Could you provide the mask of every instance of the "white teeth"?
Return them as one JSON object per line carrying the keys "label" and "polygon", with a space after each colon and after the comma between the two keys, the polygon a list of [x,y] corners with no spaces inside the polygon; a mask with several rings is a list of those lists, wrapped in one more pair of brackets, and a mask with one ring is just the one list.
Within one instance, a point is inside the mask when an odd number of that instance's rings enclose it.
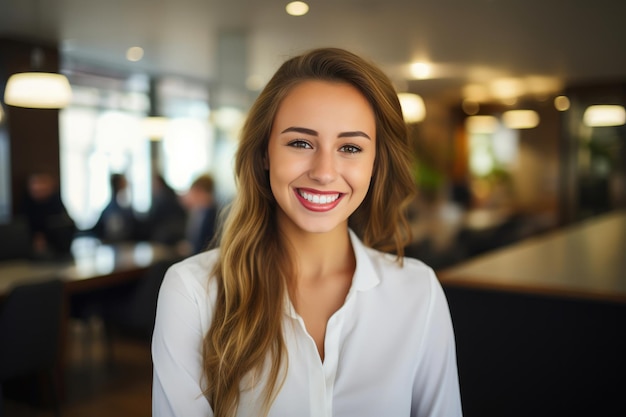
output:
{"label": "white teeth", "polygon": [[339,198],[339,194],[325,195],[313,194],[302,191],[299,191],[300,195],[305,199],[310,202],[316,204],[326,204],[331,203]]}

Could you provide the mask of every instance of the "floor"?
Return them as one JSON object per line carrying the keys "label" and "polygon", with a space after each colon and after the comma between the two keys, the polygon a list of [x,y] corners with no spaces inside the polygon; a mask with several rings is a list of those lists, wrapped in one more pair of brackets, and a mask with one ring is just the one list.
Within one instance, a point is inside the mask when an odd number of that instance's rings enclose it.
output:
{"label": "floor", "polygon": [[[114,338],[111,351],[100,322],[94,320],[88,323],[75,321],[71,324],[69,334],[70,357],[66,373],[65,400],[61,409],[61,417],[104,417],[117,416],[147,417],[151,416],[151,389],[152,369],[149,342],[120,337]],[[47,407],[32,407],[17,399],[5,398],[5,417],[51,417],[55,414]]]}

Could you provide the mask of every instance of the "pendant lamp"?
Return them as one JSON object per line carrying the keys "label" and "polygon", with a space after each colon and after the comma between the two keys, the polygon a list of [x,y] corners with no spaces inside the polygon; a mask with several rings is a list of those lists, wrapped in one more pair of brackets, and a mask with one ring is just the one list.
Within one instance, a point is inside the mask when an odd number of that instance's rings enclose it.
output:
{"label": "pendant lamp", "polygon": [[410,93],[398,93],[398,96],[402,110],[404,119],[406,123],[417,123],[423,121],[426,115],[426,111],[424,103],[422,97],[416,94]]}
{"label": "pendant lamp", "polygon": [[594,105],[587,107],[583,115],[583,122],[586,126],[593,127],[599,127],[620,126],[626,124],[626,112],[623,106],[619,105]]}
{"label": "pendant lamp", "polygon": [[18,73],[12,75],[7,82],[5,90],[4,100],[6,104],[17,107],[51,109],[57,108],[62,108],[68,105],[71,99],[72,95],[71,87],[67,78],[64,74],[43,72],[36,71],[40,67],[43,60],[43,53],[40,48],[35,48],[32,53],[31,58],[31,65],[35,71]]}

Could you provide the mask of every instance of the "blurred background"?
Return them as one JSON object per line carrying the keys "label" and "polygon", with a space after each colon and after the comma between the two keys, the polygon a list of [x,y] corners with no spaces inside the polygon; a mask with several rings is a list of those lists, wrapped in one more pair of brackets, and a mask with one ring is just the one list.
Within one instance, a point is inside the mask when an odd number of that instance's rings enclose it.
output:
{"label": "blurred background", "polygon": [[[208,173],[214,180],[214,200],[225,206],[236,192],[232,172],[233,154],[247,110],[276,68],[287,58],[316,46],[344,47],[375,62],[390,76],[400,94],[416,160],[414,175],[419,194],[410,211],[414,237],[406,252],[441,270],[506,245],[626,208],[626,55],[624,51],[626,3],[620,0],[571,1],[549,0],[327,0],[289,3],[285,0],[106,0],[0,0],[0,107],[0,223],[9,223],[26,214],[25,199],[32,174],[44,172],[55,178],[62,203],[80,235],[91,236],[103,210],[115,196],[110,184],[112,174],[123,174],[128,183],[124,200],[145,228],[133,240],[152,240],[144,232],[157,198],[154,189],[158,175],[182,200],[198,177]],[[12,75],[27,72],[62,74],[68,83],[58,97],[47,96],[43,86],[15,98],[8,82]]]}
{"label": "blurred background", "polygon": [[[420,95],[411,134],[419,164],[415,174],[418,187],[434,199],[461,197],[468,208],[504,208],[541,218],[541,225],[562,225],[624,204],[624,126],[592,126],[582,117],[590,105],[623,105],[626,62],[622,44],[626,29],[620,20],[626,6],[620,1],[581,2],[494,0],[402,1],[312,1],[306,14],[294,17],[285,12],[286,1],[178,1],[0,0],[0,34],[2,41],[0,93],[11,73],[46,70],[66,75],[72,88],[71,100],[58,112],[36,112],[3,104],[0,131],[0,217],[6,219],[17,209],[27,172],[44,168],[58,172],[63,200],[80,228],[93,224],[108,198],[108,173],[126,172],[131,184],[133,208],[142,213],[150,208],[150,172],[158,169],[173,188],[182,193],[199,173],[210,171],[216,176],[218,198],[228,200],[235,191],[230,167],[239,127],[252,100],[284,59],[314,46],[345,47],[378,63],[394,81],[399,92]],[[145,124],[158,123],[151,132]]]}

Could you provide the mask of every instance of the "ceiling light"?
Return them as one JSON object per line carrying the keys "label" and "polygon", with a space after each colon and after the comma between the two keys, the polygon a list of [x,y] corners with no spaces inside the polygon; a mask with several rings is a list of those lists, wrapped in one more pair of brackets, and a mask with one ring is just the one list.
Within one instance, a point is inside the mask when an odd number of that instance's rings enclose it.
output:
{"label": "ceiling light", "polygon": [[70,85],[68,79],[64,75],[56,73],[34,72],[25,72],[23,73],[13,74],[9,79],[6,85],[4,99],[5,103],[12,106],[30,108],[62,108],[68,105],[71,99],[72,94]]}
{"label": "ceiling light", "polygon": [[288,3],[286,6],[286,11],[289,15],[296,16],[302,16],[308,13],[309,9],[309,7],[307,3],[300,1],[295,1]]}
{"label": "ceiling light", "polygon": [[512,110],[504,112],[502,118],[504,125],[510,129],[527,129],[536,127],[539,123],[539,116],[537,112],[533,110]]}
{"label": "ceiling light", "polygon": [[72,95],[70,84],[66,76],[58,73],[54,73],[44,72],[40,70],[43,66],[44,54],[41,48],[34,48],[31,53],[30,62],[33,72],[27,72],[17,73],[10,76],[5,87],[4,100],[6,104],[17,107],[36,108],[63,108],[70,102]]}
{"label": "ceiling light", "polygon": [[426,113],[425,106],[423,100],[419,95],[411,93],[399,93],[398,96],[401,106],[405,122],[410,123],[417,123],[421,121],[425,118]]}
{"label": "ceiling light", "polygon": [[587,126],[593,127],[616,126],[624,125],[626,122],[626,112],[623,106],[619,105],[594,105],[588,107],[585,111],[583,117],[583,123]]}
{"label": "ceiling light", "polygon": [[432,72],[432,65],[422,62],[417,62],[410,65],[410,70],[412,75],[417,79],[428,79]]}
{"label": "ceiling light", "polygon": [[556,96],[554,100],[554,104],[555,108],[559,111],[565,111],[569,109],[570,107],[570,101],[568,97],[566,96]]}
{"label": "ceiling light", "polygon": [[497,119],[493,116],[489,115],[478,115],[476,116],[471,116],[466,118],[465,125],[468,132],[478,134],[489,134],[494,132],[497,128],[498,123]]}
{"label": "ceiling light", "polygon": [[490,89],[491,93],[494,97],[502,100],[516,98],[525,94],[525,87],[521,80],[513,78],[502,78],[493,81],[490,85]]}
{"label": "ceiling light", "polygon": [[142,59],[144,54],[144,52],[143,48],[136,46],[135,47],[131,47],[127,50],[126,55],[127,60],[131,61],[132,62],[136,62]]}

